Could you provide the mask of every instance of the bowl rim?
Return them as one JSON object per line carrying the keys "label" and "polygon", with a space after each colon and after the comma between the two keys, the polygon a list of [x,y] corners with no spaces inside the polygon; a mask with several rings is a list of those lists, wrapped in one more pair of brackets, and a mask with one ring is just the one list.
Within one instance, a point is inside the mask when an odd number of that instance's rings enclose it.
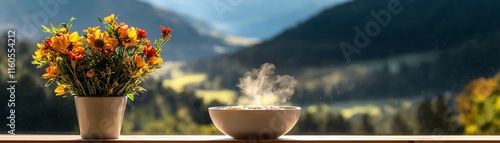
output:
{"label": "bowl rim", "polygon": [[[257,110],[259,109],[253,110],[233,110],[221,109],[223,108],[230,107],[231,105],[229,106],[217,106],[209,107],[208,110],[226,111],[279,111],[277,110]],[[301,110],[301,107],[295,106],[276,106],[280,108],[279,110]]]}

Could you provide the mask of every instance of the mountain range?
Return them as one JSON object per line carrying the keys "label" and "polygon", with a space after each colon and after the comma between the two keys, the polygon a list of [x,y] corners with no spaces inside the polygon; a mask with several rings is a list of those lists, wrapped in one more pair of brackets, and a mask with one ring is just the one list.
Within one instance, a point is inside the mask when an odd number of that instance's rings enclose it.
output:
{"label": "mountain range", "polygon": [[178,13],[185,14],[187,18],[194,18],[203,21],[219,33],[228,33],[232,35],[237,35],[245,37],[252,37],[262,39],[268,39],[273,37],[287,28],[294,25],[298,22],[303,21],[329,7],[350,1],[351,0],[271,0],[244,0],[237,1],[215,0],[142,0],[144,1],[152,3],[153,5],[167,8]]}
{"label": "mountain range", "polygon": [[104,17],[113,14],[118,15],[118,21],[124,21],[130,26],[139,27],[148,31],[148,38],[156,38],[160,37],[160,25],[170,27],[174,30],[173,34],[173,40],[166,44],[162,52],[166,60],[183,61],[190,61],[218,55],[222,53],[236,51],[241,46],[225,42],[225,39],[204,34],[193,27],[191,23],[181,16],[166,9],[155,7],[145,2],[134,0],[123,2],[119,2],[107,0],[92,0],[78,1],[56,0],[40,1],[20,0],[14,1],[4,1],[0,7],[0,23],[1,27],[0,30],[17,29],[19,34],[18,38],[39,41],[50,35],[42,32],[41,24],[46,25],[52,23],[57,26],[57,24],[68,21],[72,17],[77,18],[73,23],[72,31],[77,31],[81,34],[86,27],[102,25],[98,20],[97,16]]}
{"label": "mountain range", "polygon": [[[246,71],[267,62],[276,64],[277,72],[291,74],[300,80],[298,99],[304,101],[304,97],[319,101],[327,99],[344,99],[418,96],[422,97],[433,96],[443,92],[460,92],[463,86],[471,80],[483,76],[490,76],[499,70],[499,55],[500,19],[495,15],[500,12],[500,1],[492,0],[475,1],[469,0],[445,0],[441,1],[427,0],[356,0],[328,9],[269,40],[234,53],[193,63],[191,69],[202,72],[208,72],[212,78],[221,77],[225,87],[234,88],[240,76]],[[349,57],[351,61],[347,59],[340,43],[346,43],[352,47],[344,46],[344,48],[356,48],[360,52],[353,52]],[[361,40],[359,35],[367,35],[369,29],[372,36]],[[362,47],[357,46],[355,42],[361,43]],[[399,8],[398,12],[389,12]],[[389,17],[380,13],[388,13]],[[382,24],[379,19],[386,21]]]}
{"label": "mountain range", "polygon": [[[370,43],[357,54],[352,54],[353,62],[395,56],[408,53],[437,50],[443,50],[456,47],[460,42],[477,35],[488,35],[494,32],[500,25],[500,18],[492,14],[500,11],[496,6],[500,6],[500,1],[488,0],[479,2],[468,0],[446,1],[418,0],[400,0],[402,10],[400,14],[392,15],[392,20],[384,27],[380,28],[380,34],[372,38]],[[378,12],[384,10],[389,1],[383,0],[376,1],[364,0],[356,0],[324,11],[318,15],[290,29],[286,30],[274,38],[270,40],[227,56],[229,58],[236,60],[244,65],[255,67],[265,62],[270,62],[288,67],[307,66],[323,66],[348,64],[339,45],[342,41],[354,46],[353,39],[357,33],[353,28],[358,27],[364,31],[367,23],[377,20],[370,14],[371,11]]]}

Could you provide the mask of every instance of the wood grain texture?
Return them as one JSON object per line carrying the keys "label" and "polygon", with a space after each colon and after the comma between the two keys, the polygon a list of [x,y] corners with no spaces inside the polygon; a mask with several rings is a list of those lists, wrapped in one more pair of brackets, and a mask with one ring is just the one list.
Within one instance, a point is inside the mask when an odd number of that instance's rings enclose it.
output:
{"label": "wood grain texture", "polygon": [[396,143],[495,143],[500,142],[500,136],[449,136],[445,135],[425,136],[381,136],[377,135],[369,136],[347,135],[287,135],[275,140],[236,140],[227,136],[219,135],[121,135],[119,139],[99,140],[82,140],[79,135],[5,135],[0,135],[0,142],[15,142],[20,143],[35,142],[39,143],[44,142],[71,143],[97,143],[104,142],[108,143],[121,142],[133,143],[134,142],[162,143],[169,142],[182,142],[186,143],[197,142],[214,142],[237,143],[249,143],[268,142],[276,143],[293,142],[324,143],[328,142],[339,143],[372,143],[376,142],[379,143],[383,142]]}

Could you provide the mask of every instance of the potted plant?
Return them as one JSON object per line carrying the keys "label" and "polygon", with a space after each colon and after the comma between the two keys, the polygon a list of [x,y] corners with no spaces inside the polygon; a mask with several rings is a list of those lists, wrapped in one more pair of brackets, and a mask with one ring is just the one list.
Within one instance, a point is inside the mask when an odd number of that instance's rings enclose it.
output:
{"label": "potted plant", "polygon": [[71,31],[72,22],[76,18],[71,18],[68,23],[61,23],[57,28],[50,23],[50,27],[42,26],[44,32],[52,35],[36,45],[38,48],[34,53],[32,62],[39,68],[46,67],[46,73],[42,75],[42,79],[48,79],[46,86],[48,86],[55,82],[57,85],[55,92],[56,96],[74,96],[81,138],[118,138],[120,134],[121,126],[126,105],[127,99],[134,100],[134,95],[146,90],[139,85],[147,75],[155,70],[160,68],[163,61],[160,55],[163,45],[171,38],[170,34],[173,30],[160,25],[161,33],[161,38],[156,40],[152,43],[146,37],[147,31],[136,27],[130,27],[122,22],[118,23],[114,14],[113,14],[102,19],[97,17],[103,24],[105,29],[101,30],[100,26],[90,27],[84,30],[84,35],[79,35],[77,31]]}

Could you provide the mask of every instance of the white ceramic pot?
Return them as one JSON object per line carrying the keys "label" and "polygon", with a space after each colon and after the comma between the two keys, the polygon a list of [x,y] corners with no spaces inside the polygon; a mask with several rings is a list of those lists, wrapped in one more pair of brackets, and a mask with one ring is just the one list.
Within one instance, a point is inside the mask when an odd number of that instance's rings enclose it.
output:
{"label": "white ceramic pot", "polygon": [[77,114],[79,126],[80,134],[83,139],[115,139],[119,138],[121,130],[124,113],[126,106],[127,98],[126,96],[108,97],[91,97],[75,96],[75,103]]}
{"label": "white ceramic pot", "polygon": [[250,139],[254,140],[269,139],[275,139],[285,134],[292,129],[299,119],[300,113],[301,108],[292,106],[279,106],[279,109],[274,110],[268,110],[226,109],[226,106],[219,107],[209,107],[209,114],[214,125],[223,133],[232,137],[236,139]]}

